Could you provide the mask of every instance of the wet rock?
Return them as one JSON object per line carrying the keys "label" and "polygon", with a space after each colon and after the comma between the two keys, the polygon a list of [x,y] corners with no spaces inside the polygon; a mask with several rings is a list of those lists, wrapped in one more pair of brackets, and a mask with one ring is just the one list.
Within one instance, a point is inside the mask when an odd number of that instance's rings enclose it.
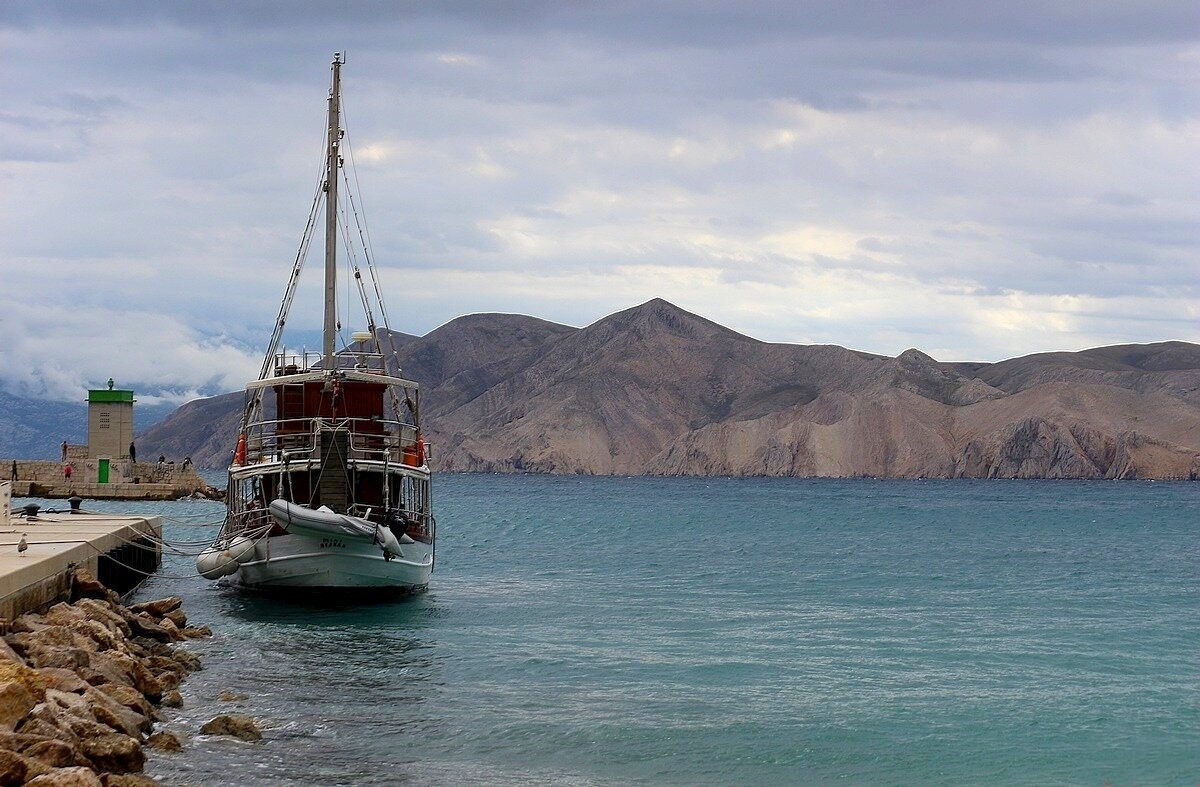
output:
{"label": "wet rock", "polygon": [[179,752],[183,750],[182,742],[178,736],[174,733],[169,731],[161,731],[155,733],[148,738],[146,746],[159,751],[168,752]]}
{"label": "wet rock", "polygon": [[182,628],[181,632],[185,639],[194,639],[212,637],[212,630],[209,626],[189,627]]}
{"label": "wet rock", "polygon": [[159,625],[169,633],[172,641],[179,641],[184,639],[179,629],[170,618],[164,618],[159,621]]}
{"label": "wet rock", "polygon": [[143,774],[131,773],[133,774],[103,774],[100,779],[104,787],[158,787],[159,782]]}
{"label": "wet rock", "polygon": [[154,620],[151,616],[145,613],[134,614],[123,608],[118,608],[118,612],[128,625],[134,636],[156,640],[165,643],[172,641],[171,634]]}
{"label": "wet rock", "polygon": [[184,675],[179,671],[175,670],[162,670],[152,673],[154,678],[160,686],[160,692],[177,689],[181,683]]}
{"label": "wet rock", "polygon": [[188,673],[203,670],[203,665],[201,659],[196,655],[185,650],[176,650],[172,656],[175,662],[178,664]]}
{"label": "wet rock", "polygon": [[177,609],[163,615],[163,618],[171,621],[175,626],[181,630],[186,627],[188,618],[182,609]]}
{"label": "wet rock", "polygon": [[21,682],[11,680],[0,684],[0,728],[9,731],[14,730],[19,721],[24,718],[36,703],[29,691]]}
{"label": "wet rock", "polygon": [[135,613],[147,613],[151,615],[155,618],[161,618],[180,609],[182,605],[182,600],[178,595],[132,605],[128,608]]}
{"label": "wet rock", "polygon": [[99,771],[120,773],[139,772],[144,768],[145,755],[139,742],[135,739],[126,735],[113,733],[105,735],[100,735],[82,740],[80,748],[82,752],[95,767]]}
{"label": "wet rock", "polygon": [[237,714],[222,714],[204,724],[201,728],[202,734],[229,736],[248,741],[260,741],[264,738],[255,721],[248,716]]}
{"label": "wet rock", "polygon": [[224,702],[237,702],[247,699],[247,695],[227,690],[223,690],[217,696],[217,700]]}
{"label": "wet rock", "polygon": [[103,783],[100,779],[91,769],[81,766],[56,768],[31,780],[26,784],[34,787],[102,787]]}
{"label": "wet rock", "polygon": [[161,704],[166,707],[175,708],[182,708],[184,703],[181,693],[174,689],[163,693],[161,700]]}

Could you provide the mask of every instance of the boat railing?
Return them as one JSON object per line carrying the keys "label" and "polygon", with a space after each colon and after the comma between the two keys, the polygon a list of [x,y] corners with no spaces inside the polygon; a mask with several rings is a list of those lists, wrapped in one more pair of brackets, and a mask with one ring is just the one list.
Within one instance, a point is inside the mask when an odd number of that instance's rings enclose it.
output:
{"label": "boat railing", "polygon": [[268,510],[259,504],[251,503],[250,506],[230,511],[230,520],[227,532],[231,537],[243,534],[249,534],[260,535],[266,532],[272,527],[273,521]]}
{"label": "boat railing", "polygon": [[[303,351],[296,353],[277,353],[274,358],[274,376],[281,377],[309,372],[325,370],[323,353]],[[354,370],[382,374],[388,374],[383,353],[376,350],[358,349],[350,348],[334,356],[335,367],[340,370]]]}
{"label": "boat railing", "polygon": [[427,446],[422,457],[418,429],[412,424],[375,418],[303,418],[299,419],[270,419],[253,422],[248,429],[245,464],[255,464],[266,461],[295,461],[321,458],[321,433],[342,431],[348,434],[348,459],[387,461],[391,463],[419,466],[428,454]]}

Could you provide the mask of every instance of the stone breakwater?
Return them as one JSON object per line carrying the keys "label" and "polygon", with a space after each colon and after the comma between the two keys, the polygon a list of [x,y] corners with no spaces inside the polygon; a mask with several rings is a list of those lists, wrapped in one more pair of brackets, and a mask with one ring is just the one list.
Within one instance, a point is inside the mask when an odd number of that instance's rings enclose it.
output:
{"label": "stone breakwater", "polygon": [[180,740],[170,732],[153,732],[154,723],[163,719],[161,707],[181,707],[180,683],[193,671],[201,669],[200,658],[173,643],[211,636],[209,628],[190,625],[177,596],[126,606],[118,596],[81,568],[72,577],[71,603],[58,603],[43,613],[25,614],[15,619],[0,644],[0,785],[141,785],[157,783],[142,774],[146,747],[169,751],[179,751]]}

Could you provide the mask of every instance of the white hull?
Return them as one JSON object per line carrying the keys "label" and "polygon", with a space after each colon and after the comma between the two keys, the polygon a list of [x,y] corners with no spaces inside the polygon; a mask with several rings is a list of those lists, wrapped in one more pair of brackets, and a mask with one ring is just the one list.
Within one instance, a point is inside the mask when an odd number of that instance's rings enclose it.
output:
{"label": "white hull", "polygon": [[254,557],[243,564],[232,577],[234,582],[242,586],[261,589],[282,588],[379,588],[414,591],[424,590],[429,582],[433,567],[433,546],[418,542],[403,545],[403,556],[387,560],[378,546],[332,537],[320,538],[290,534],[260,539],[256,544]]}

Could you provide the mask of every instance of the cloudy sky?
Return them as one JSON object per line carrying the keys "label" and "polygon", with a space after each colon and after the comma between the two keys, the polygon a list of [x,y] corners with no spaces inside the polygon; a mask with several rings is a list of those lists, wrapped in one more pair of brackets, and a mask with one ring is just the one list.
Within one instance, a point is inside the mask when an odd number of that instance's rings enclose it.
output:
{"label": "cloudy sky", "polygon": [[[70,398],[111,375],[143,395],[180,398],[238,388],[256,372],[318,180],[331,54],[345,50],[345,119],[394,328],[420,335],[463,313],[519,312],[578,326],[657,296],[762,340],[837,344],[891,355],[916,346],[943,360],[995,360],[1031,352],[1200,336],[1200,3],[1183,2],[788,2],[731,0],[520,2],[255,3],[5,3],[0,6],[3,105],[0,109],[0,384],[15,392]],[[295,314],[296,342],[317,341],[317,255]]]}

